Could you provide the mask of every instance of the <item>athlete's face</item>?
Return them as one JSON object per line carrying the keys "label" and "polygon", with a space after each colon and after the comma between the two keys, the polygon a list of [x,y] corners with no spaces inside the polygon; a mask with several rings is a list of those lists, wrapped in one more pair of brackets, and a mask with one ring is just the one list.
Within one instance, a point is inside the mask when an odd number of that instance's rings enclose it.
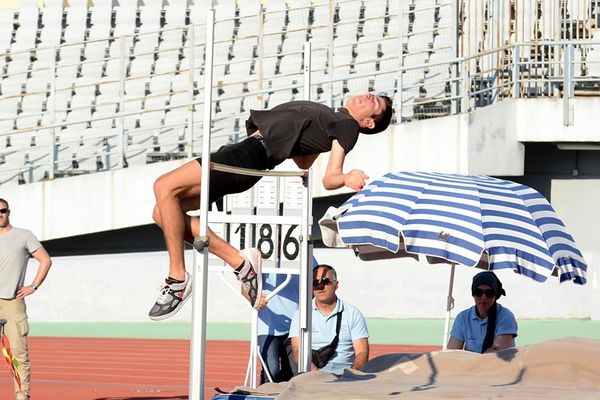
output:
{"label": "athlete's face", "polygon": [[387,106],[384,99],[371,93],[366,93],[361,95],[353,96],[347,99],[345,103],[345,107],[349,112],[358,122],[361,127],[371,128],[375,125],[375,121],[385,112]]}

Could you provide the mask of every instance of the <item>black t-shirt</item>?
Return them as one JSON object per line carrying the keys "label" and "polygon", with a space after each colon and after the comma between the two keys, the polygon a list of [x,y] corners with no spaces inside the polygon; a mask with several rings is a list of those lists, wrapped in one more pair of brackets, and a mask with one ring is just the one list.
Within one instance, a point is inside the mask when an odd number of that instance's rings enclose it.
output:
{"label": "black t-shirt", "polygon": [[359,130],[358,122],[343,108],[336,111],[325,105],[309,101],[292,101],[277,106],[270,110],[250,110],[250,117],[246,122],[246,128],[249,135],[259,130],[264,138],[269,159],[274,166],[293,156],[302,156],[331,151],[331,141],[336,138],[347,155],[352,150],[358,140]]}

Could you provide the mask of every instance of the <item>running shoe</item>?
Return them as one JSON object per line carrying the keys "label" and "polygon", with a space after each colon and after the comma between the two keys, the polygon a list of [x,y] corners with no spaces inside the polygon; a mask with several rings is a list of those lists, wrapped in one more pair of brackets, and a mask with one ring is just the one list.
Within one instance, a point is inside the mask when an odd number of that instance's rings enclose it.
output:
{"label": "running shoe", "polygon": [[174,283],[167,279],[166,279],[164,284],[159,288],[159,295],[156,302],[148,314],[151,320],[163,320],[170,317],[179,311],[189,297],[192,291],[192,278],[186,271],[186,278],[184,282],[180,283]]}
{"label": "running shoe", "polygon": [[244,266],[237,276],[237,279],[241,282],[242,292],[252,307],[257,309],[259,308],[262,291],[262,275],[261,271],[262,261],[262,256],[260,251],[256,248],[244,249],[240,254],[245,260]]}

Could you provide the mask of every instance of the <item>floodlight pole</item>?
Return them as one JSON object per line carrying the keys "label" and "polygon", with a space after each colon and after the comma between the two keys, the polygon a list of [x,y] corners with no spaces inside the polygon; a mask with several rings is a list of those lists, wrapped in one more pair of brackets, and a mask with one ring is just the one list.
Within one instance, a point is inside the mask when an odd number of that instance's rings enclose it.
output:
{"label": "floodlight pole", "polygon": [[[208,230],[208,208],[210,157],[210,139],[212,120],[212,89],[215,11],[211,8],[208,12],[206,28],[204,104],[202,152],[201,185],[200,200],[199,233],[194,240],[194,253],[192,325],[189,383],[189,400],[204,400],[205,359],[206,329],[207,291],[209,245]],[[201,259],[199,263],[196,259],[199,255]]]}

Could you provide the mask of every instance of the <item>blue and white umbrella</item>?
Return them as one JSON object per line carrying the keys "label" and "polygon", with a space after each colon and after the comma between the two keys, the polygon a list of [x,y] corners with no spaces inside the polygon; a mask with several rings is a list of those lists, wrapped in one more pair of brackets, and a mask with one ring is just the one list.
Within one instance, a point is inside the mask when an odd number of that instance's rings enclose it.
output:
{"label": "blue and white umbrella", "polygon": [[435,173],[401,172],[390,173],[368,185],[337,209],[331,208],[320,222],[324,243],[329,246],[351,246],[361,259],[368,260],[409,256],[426,256],[430,263],[446,262],[452,264],[446,327],[446,335],[452,302],[452,283],[455,264],[494,270],[508,269],[542,283],[553,274],[559,276],[560,281],[570,281],[585,285],[587,265],[570,234],[549,203],[540,193],[525,185],[491,177]]}

